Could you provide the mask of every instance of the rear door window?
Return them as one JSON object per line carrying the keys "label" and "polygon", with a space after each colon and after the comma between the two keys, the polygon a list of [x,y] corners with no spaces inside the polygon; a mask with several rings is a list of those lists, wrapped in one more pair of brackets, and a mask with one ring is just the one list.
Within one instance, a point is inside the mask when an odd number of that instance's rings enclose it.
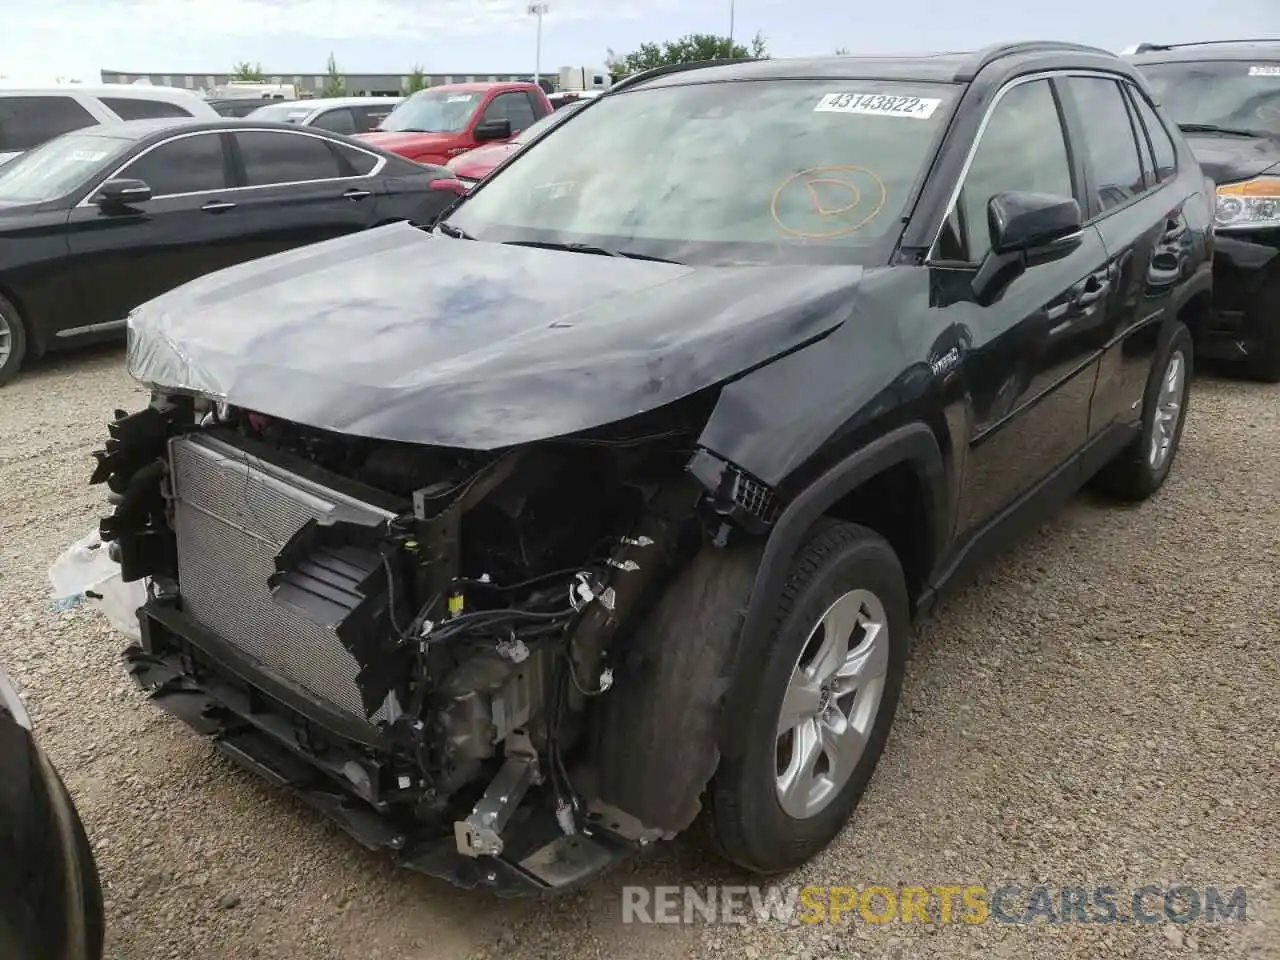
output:
{"label": "rear door window", "polygon": [[1175,147],[1167,130],[1157,114],[1141,92],[1130,86],[1129,93],[1151,144],[1154,154],[1157,182],[1163,183],[1177,176],[1177,164]]}
{"label": "rear door window", "polygon": [[379,158],[365,151],[343,144],[335,143],[331,145],[346,163],[350,165],[351,172],[358,176],[368,176],[378,164]]}
{"label": "rear door window", "polygon": [[345,107],[328,110],[320,114],[310,125],[326,130],[342,134],[354,134],[357,130],[356,122],[351,110]]}
{"label": "rear door window", "polygon": [[255,131],[235,133],[249,186],[257,186],[296,183],[339,178],[345,175],[335,154],[324,139],[299,133]]}
{"label": "rear door window", "polygon": [[65,96],[0,97],[0,153],[26,151],[64,133],[98,124],[98,120],[74,98]]}
{"label": "rear door window", "polygon": [[1143,166],[1128,108],[1118,83],[1107,78],[1074,76],[1066,79],[1084,126],[1084,146],[1089,159],[1093,182],[1094,199],[1099,209],[1104,212],[1127,203],[1145,190]]}
{"label": "rear door window", "polygon": [[123,120],[150,119],[194,116],[191,112],[179,105],[166,101],[139,98],[103,97],[100,101]]}

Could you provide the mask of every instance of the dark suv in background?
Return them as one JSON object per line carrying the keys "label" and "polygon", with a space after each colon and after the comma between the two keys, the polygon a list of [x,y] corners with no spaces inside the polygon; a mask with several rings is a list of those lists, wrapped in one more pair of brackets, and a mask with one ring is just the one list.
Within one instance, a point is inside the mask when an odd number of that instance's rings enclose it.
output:
{"label": "dark suv in background", "polygon": [[129,581],[152,578],[127,669],[152,698],[256,773],[296,791],[364,843],[429,874],[516,890],[565,889],[702,816],[718,850],[762,874],[792,869],[839,834],[867,786],[894,719],[914,619],[1090,479],[1117,497],[1140,501],[1160,489],[1175,459],[1192,379],[1192,337],[1211,302],[1212,187],[1131,66],[1102,49],[1027,42],[962,55],[753,61],[663,68],[623,80],[526,146],[457,202],[434,231],[396,224],[216,272],[141,306],[130,315],[130,372],[154,389],[150,406],[114,420],[93,479],[120,496],[101,529]]}
{"label": "dark suv in background", "polygon": [[1182,129],[1205,172],[1217,185],[1215,264],[1215,311],[1208,326],[1201,333],[1197,347],[1202,356],[1238,361],[1251,376],[1270,382],[1280,382],[1280,39],[1176,44],[1140,44],[1130,58],[1151,86],[1158,101]]}

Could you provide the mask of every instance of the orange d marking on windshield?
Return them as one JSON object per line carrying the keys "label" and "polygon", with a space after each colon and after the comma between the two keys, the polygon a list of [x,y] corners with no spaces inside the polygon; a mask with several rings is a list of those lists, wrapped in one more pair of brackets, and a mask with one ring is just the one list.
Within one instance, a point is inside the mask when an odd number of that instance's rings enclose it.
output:
{"label": "orange d marking on windshield", "polygon": [[[804,169],[790,175],[779,184],[773,195],[770,208],[771,215],[782,231],[797,237],[816,240],[833,239],[856,231],[878,215],[887,201],[887,187],[873,171],[863,167],[851,165],[824,165]],[[852,218],[826,231],[813,231],[798,229],[787,224],[780,210],[781,201],[790,194],[794,197],[797,193],[805,197],[805,204],[814,216],[827,220],[844,217]],[[863,205],[863,191],[854,180],[860,174],[870,180],[876,200],[865,215],[858,215]]]}

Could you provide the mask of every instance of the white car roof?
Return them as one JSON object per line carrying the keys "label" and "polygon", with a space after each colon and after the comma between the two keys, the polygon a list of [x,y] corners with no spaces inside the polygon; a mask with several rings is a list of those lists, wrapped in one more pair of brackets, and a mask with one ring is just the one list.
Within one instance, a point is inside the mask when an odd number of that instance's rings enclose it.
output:
{"label": "white car roof", "polygon": [[0,84],[0,96],[51,96],[84,95],[100,98],[105,97],[143,99],[187,103],[193,100],[203,103],[203,98],[193,91],[177,87],[152,85],[108,84],[99,85],[69,84],[43,87],[11,86]]}
{"label": "white car roof", "polygon": [[295,101],[290,105],[295,105],[300,108],[307,107],[314,109],[327,109],[335,107],[386,104],[394,104],[404,99],[404,97],[383,96],[355,96],[357,97],[315,98]]}

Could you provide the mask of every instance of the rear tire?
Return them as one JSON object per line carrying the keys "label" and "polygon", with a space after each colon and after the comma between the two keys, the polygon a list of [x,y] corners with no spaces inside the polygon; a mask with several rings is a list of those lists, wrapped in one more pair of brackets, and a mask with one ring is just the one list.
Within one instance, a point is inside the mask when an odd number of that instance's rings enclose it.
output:
{"label": "rear tire", "polygon": [[911,627],[907,586],[901,565],[889,543],[869,528],[847,523],[823,523],[792,561],[774,621],[772,641],[763,660],[740,662],[729,682],[751,707],[749,714],[725,734],[732,739],[708,788],[704,813],[707,831],[717,852],[746,869],[767,874],[795,869],[826,848],[843,829],[864,792],[885,745],[901,690]]}
{"label": "rear tire", "polygon": [[14,377],[21,366],[27,351],[27,339],[25,326],[15,307],[4,297],[0,295],[0,387]]}
{"label": "rear tire", "polygon": [[1164,338],[1154,358],[1144,394],[1140,434],[1096,475],[1094,483],[1099,490],[1118,499],[1135,502],[1147,499],[1160,489],[1172,468],[1184,429],[1193,369],[1193,347],[1191,334],[1185,324],[1178,322]]}

